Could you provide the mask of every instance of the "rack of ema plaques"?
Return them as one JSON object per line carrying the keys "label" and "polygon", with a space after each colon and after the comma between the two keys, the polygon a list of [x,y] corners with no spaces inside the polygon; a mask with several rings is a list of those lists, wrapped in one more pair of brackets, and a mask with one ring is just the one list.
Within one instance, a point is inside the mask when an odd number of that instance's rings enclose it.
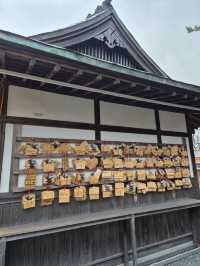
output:
{"label": "rack of ema plaques", "polygon": [[[22,208],[25,209],[52,205],[56,200],[61,204],[69,204],[73,200],[81,202],[88,200],[93,201],[114,197],[125,197],[128,195],[136,196],[137,194],[156,193],[164,193],[167,191],[172,191],[184,189],[190,189],[192,185],[190,177],[189,163],[187,151],[185,145],[163,145],[159,147],[153,144],[117,142],[68,140],[55,139],[57,140],[43,139],[17,138],[17,142],[15,154],[15,168],[13,172],[15,183],[14,181],[13,192],[23,192],[22,201]],[[36,205],[36,190],[39,195],[39,200]]]}

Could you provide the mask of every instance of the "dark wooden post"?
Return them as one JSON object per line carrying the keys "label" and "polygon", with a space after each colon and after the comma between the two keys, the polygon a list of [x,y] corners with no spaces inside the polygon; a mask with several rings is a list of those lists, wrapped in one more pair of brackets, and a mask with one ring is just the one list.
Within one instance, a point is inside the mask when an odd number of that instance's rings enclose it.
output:
{"label": "dark wooden post", "polygon": [[8,84],[5,77],[0,77],[0,181],[1,179],[1,172],[3,156],[4,141],[5,137],[5,131],[7,110],[8,92]]}
{"label": "dark wooden post", "polygon": [[190,209],[190,216],[192,229],[193,239],[195,245],[200,246],[200,208],[198,207],[196,208],[194,208]]}
{"label": "dark wooden post", "polygon": [[130,220],[130,232],[131,240],[132,252],[132,256],[133,266],[137,266],[137,247],[136,240],[135,225],[135,217],[133,214]]}
{"label": "dark wooden post", "polygon": [[196,164],[195,159],[194,149],[193,144],[192,134],[194,133],[192,129],[192,127],[190,121],[190,117],[189,113],[186,113],[186,122],[188,134],[188,138],[190,150],[192,162],[193,169],[194,175],[197,178],[198,177]]}
{"label": "dark wooden post", "polygon": [[127,225],[127,220],[124,220],[123,223],[123,242],[124,258],[124,264],[125,266],[129,266],[129,262],[128,247],[128,235],[127,228],[128,230]]}
{"label": "dark wooden post", "polygon": [[4,238],[0,239],[0,266],[5,266],[5,260],[6,246],[6,240],[7,239]]}
{"label": "dark wooden post", "polygon": [[160,146],[162,143],[162,138],[160,125],[160,121],[159,110],[157,109],[155,109],[155,118],[157,133],[157,141]]}
{"label": "dark wooden post", "polygon": [[97,140],[101,140],[100,124],[100,103],[98,99],[95,99],[94,102],[94,110],[95,126],[95,139]]}

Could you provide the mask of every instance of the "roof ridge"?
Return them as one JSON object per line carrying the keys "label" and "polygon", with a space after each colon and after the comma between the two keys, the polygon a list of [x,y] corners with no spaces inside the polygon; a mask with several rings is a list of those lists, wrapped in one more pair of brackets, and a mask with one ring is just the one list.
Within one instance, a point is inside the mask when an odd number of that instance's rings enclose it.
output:
{"label": "roof ridge", "polygon": [[81,20],[78,22],[72,24],[65,27],[53,30],[51,30],[47,32],[43,32],[36,34],[28,36],[26,37],[31,38],[37,38],[41,36],[46,35],[48,33],[58,32],[67,29],[69,29],[74,26],[81,24],[94,18],[103,15],[105,12],[108,15],[114,12],[115,11],[113,5],[107,6],[98,11],[95,11],[99,8],[97,7],[102,7],[103,3],[109,0],[104,0],[101,6],[97,6],[93,14],[88,14],[88,17],[87,15],[86,19]]}

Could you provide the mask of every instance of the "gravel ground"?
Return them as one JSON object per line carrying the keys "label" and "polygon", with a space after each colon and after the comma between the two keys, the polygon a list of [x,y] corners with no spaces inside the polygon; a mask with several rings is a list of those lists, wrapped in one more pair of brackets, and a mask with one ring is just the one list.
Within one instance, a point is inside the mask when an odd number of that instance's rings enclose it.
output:
{"label": "gravel ground", "polygon": [[193,255],[187,257],[180,260],[166,265],[167,266],[200,266],[200,252],[198,253],[197,253]]}

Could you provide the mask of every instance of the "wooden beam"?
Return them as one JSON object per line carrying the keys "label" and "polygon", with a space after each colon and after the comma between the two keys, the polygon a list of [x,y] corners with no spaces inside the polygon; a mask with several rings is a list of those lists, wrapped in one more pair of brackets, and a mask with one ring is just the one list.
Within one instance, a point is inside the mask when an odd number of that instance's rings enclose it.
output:
{"label": "wooden beam", "polygon": [[6,248],[6,239],[5,238],[1,238],[0,241],[0,266],[5,266],[6,260],[5,262]]}
{"label": "wooden beam", "polygon": [[77,72],[72,75],[73,76],[66,81],[69,83],[74,81],[74,80],[82,75],[83,75],[83,71],[82,70],[78,70]]}
{"label": "wooden beam", "polygon": [[[25,52],[24,54],[20,54],[13,50],[11,51],[6,49],[2,50],[4,51],[10,55],[11,56],[19,57],[24,60],[32,60],[32,56],[34,59],[34,60],[39,61],[45,64],[55,64],[55,61],[53,61],[48,58],[48,59],[42,56],[36,56],[35,54],[31,53],[29,53]],[[69,72],[76,71],[77,71],[77,67],[64,64],[64,62],[59,60],[58,63],[61,67],[62,68]],[[90,69],[85,70],[85,69],[81,71],[83,71],[88,74],[94,75],[98,75],[96,74],[98,73]],[[104,73],[106,74],[98,74],[103,76],[102,77],[102,78],[113,79],[115,78],[111,75]],[[120,78],[121,81],[126,83],[130,83],[130,80],[122,78]],[[145,84],[140,82],[137,82],[138,85],[142,85],[145,86]]]}
{"label": "wooden beam", "polygon": [[[73,76],[66,81],[69,83],[73,82],[76,78],[77,78],[83,75],[84,72],[82,70],[78,70],[77,72],[72,75]],[[78,90],[77,89],[74,89],[70,92],[74,92]]]}
{"label": "wooden beam", "polygon": [[[138,253],[139,252],[153,248],[166,244],[171,243],[169,242],[174,242],[178,240],[190,237],[192,237],[192,232],[188,232],[190,233],[187,233],[175,236],[176,237],[171,237],[160,241],[151,243],[137,248]],[[191,210],[193,210],[192,208]]]}
{"label": "wooden beam", "polygon": [[[46,77],[46,78],[51,79],[52,79],[52,77],[56,75],[61,69],[61,66],[58,64],[56,64],[50,72]],[[45,84],[43,81],[40,86],[41,87],[45,85]]]}
{"label": "wooden beam", "polygon": [[[74,82],[72,81],[83,74],[82,70],[78,70],[74,73],[73,73],[71,77],[67,79],[66,80],[65,82],[70,84],[70,83],[70,82]],[[55,90],[61,89],[63,86],[60,85],[56,87]],[[77,89],[74,89],[70,92],[74,92],[78,90]],[[68,87],[70,88],[71,86],[71,85]]]}
{"label": "wooden beam", "polygon": [[131,239],[132,255],[132,263],[133,261],[132,265],[134,266],[137,266],[137,248],[136,239],[135,224],[135,217],[136,216],[132,215],[130,221],[129,219],[130,223],[130,235]]}
{"label": "wooden beam", "polygon": [[100,127],[101,131],[117,132],[130,133],[146,134],[155,135],[157,134],[157,131],[152,129],[146,129],[136,128],[120,126],[114,126],[102,125],[101,123]]}
{"label": "wooden beam", "polygon": [[[68,220],[64,219],[60,216],[53,220],[48,221],[48,219],[44,221],[41,229],[41,222],[29,219],[32,217],[26,217],[29,218],[26,225],[20,224],[20,219],[16,219],[16,221],[12,221],[15,226],[9,226],[9,228],[5,225],[0,232],[0,237],[6,237],[7,242],[16,240],[23,239],[62,232],[76,229],[81,228],[93,226],[99,224],[108,223],[119,222],[123,220],[127,220],[130,226],[130,221],[131,215],[135,215],[137,217],[142,217],[146,216],[159,214],[164,213],[174,213],[180,210],[187,210],[193,208],[200,208],[200,200],[192,198],[183,198],[176,201],[172,200],[168,200],[167,202],[149,204],[142,206],[134,206],[130,208],[123,209],[105,210],[97,213],[90,213],[89,217],[87,213],[83,214],[80,220],[80,216],[75,215],[74,217],[68,215]],[[28,138],[18,138],[17,141],[21,140],[25,140]],[[29,140],[34,141],[31,137]],[[130,230],[129,235],[130,237]]]}
{"label": "wooden beam", "polygon": [[151,86],[147,86],[144,90],[146,92],[152,91],[150,90],[152,89]]}
{"label": "wooden beam", "polygon": [[191,97],[189,100],[189,98],[182,100],[180,98],[180,102],[179,100],[178,103],[185,104],[185,103],[190,104],[195,104],[199,102],[200,98],[200,97],[196,96],[191,99]]}
{"label": "wooden beam", "polygon": [[119,79],[115,79],[115,80],[107,84],[100,88],[101,90],[105,90],[113,86],[119,85],[121,82]]}
{"label": "wooden beam", "polygon": [[185,104],[195,106],[197,105],[198,107],[200,104],[199,102],[200,98],[197,96],[189,97],[186,93],[185,95],[181,96],[183,95],[177,95],[179,96],[170,99],[171,104],[172,103],[181,104]]}
{"label": "wooden beam", "polygon": [[171,92],[173,93],[169,93],[162,95],[160,95],[156,97],[153,97],[154,100],[163,100],[170,99],[177,96],[177,93],[175,92]]}
{"label": "wooden beam", "polygon": [[91,123],[74,122],[68,121],[49,120],[45,119],[32,118],[20,117],[15,117],[9,116],[6,118],[6,122],[9,123],[17,124],[32,125],[42,125],[48,127],[56,127],[54,126],[61,128],[69,128],[82,129],[91,130],[95,130],[95,125]]}
{"label": "wooden beam", "polygon": [[121,88],[114,90],[118,93],[126,91],[124,90],[129,90],[133,88],[136,88],[137,84],[133,82],[131,83],[130,83],[126,86],[124,86]]}
{"label": "wooden beam", "polygon": [[[156,104],[160,106],[173,107],[174,108],[193,111],[197,111],[200,112],[200,108],[193,107],[184,105],[180,105],[176,104],[153,100],[154,99],[148,99],[140,97],[129,95],[114,92],[108,91],[103,91],[100,89],[85,87],[81,85],[75,84],[71,84],[71,83],[48,79],[34,75],[26,74],[8,70],[2,69],[0,67],[0,74],[14,77],[23,78],[39,82],[44,82],[48,84],[56,85],[63,88],[64,89],[68,88],[72,88],[76,90],[92,92],[92,93],[101,94],[107,96],[111,96],[115,97],[132,101],[136,101],[146,103],[152,104]],[[162,109],[161,107],[159,108]]]}
{"label": "wooden beam", "polygon": [[[84,86],[89,87],[93,85],[97,82],[102,80],[103,79],[102,75],[97,75],[95,79],[85,84],[84,85]],[[84,92],[84,96],[88,95],[89,93],[90,95],[90,92],[86,92],[85,94]]]}
{"label": "wooden beam", "polygon": [[180,95],[179,97],[174,100],[175,101],[177,102],[175,103],[188,103],[189,99],[189,95],[188,94],[184,94],[183,96]]}
{"label": "wooden beam", "polygon": [[[167,78],[160,77],[149,73],[148,74],[143,71],[140,71],[123,67],[116,64],[110,64],[110,63],[95,59],[91,57],[87,57],[87,58],[83,55],[77,55],[77,53],[71,52],[61,48],[55,47],[34,42],[34,47],[31,47],[35,49],[35,53],[30,51],[32,49],[29,49],[32,45],[28,39],[26,40],[18,36],[13,37],[9,36],[5,36],[5,33],[0,33],[8,40],[9,38],[12,43],[14,41],[13,38],[17,41],[22,44],[22,47],[24,47],[26,41],[27,49],[23,49],[23,54],[23,55],[27,56],[34,56],[40,52],[40,57],[45,61],[52,62],[52,60],[55,65],[55,60],[69,66],[71,69],[70,63],[72,62],[80,64],[88,64],[91,70],[90,72],[95,72],[94,70],[97,66],[97,60],[99,64],[99,68],[102,68],[101,72],[112,71],[113,75],[118,78],[120,74],[120,76],[125,76],[131,78],[127,81],[130,82],[130,79],[137,79],[143,80],[143,83],[147,85],[149,82],[152,84],[164,87],[175,88],[182,91],[185,90],[192,91],[200,94],[199,86],[184,83]],[[53,59],[49,61],[50,56],[44,56],[44,51],[53,57],[54,57],[54,62]],[[2,45],[4,49],[8,49],[6,46]],[[22,52],[17,48],[18,54]],[[14,52],[14,48],[8,48]]]}
{"label": "wooden beam", "polygon": [[167,92],[165,91],[163,92],[162,90],[154,87],[153,86],[150,92],[151,92],[150,96],[149,94],[147,95],[153,99],[160,96],[169,95],[170,92],[165,93]]}
{"label": "wooden beam", "polygon": [[[122,82],[118,79],[117,79],[112,82],[107,84],[100,88],[101,90],[105,90],[108,89],[113,86],[118,85]],[[99,96],[98,98],[99,100],[103,98],[105,96]],[[89,92],[86,93],[86,94],[83,95],[87,95],[91,93]]]}
{"label": "wooden beam", "polygon": [[123,253],[122,252],[118,252],[120,253],[117,253],[113,255],[106,257],[98,259],[95,260],[86,264],[82,265],[83,266],[97,266],[105,264],[108,265],[109,262],[109,265],[115,265],[111,262],[117,259],[121,259],[123,257]]}
{"label": "wooden beam", "polygon": [[[30,74],[32,70],[36,63],[36,59],[34,58],[32,58],[29,62],[27,69],[25,73],[28,74]],[[27,79],[25,77],[23,80],[24,84],[25,83]]]}
{"label": "wooden beam", "polygon": [[[151,87],[149,86],[143,88],[137,87],[137,83],[132,82],[131,84],[126,87],[125,88],[123,84],[122,87],[122,88],[117,89],[113,89],[113,92],[122,93],[123,93],[127,90],[133,89],[132,90],[132,92],[128,92],[127,94],[131,96],[131,95],[135,96],[137,95],[141,95],[141,97],[145,97],[145,93],[149,92],[151,89],[148,89]],[[100,99],[105,98],[103,97],[105,96],[101,96],[101,97],[98,98]]]}
{"label": "wooden beam", "polygon": [[128,94],[131,95],[136,95],[134,96],[138,95],[141,95],[142,97],[146,97],[147,94],[148,96],[151,90],[151,86],[145,86],[147,87],[136,89],[138,90],[132,90],[134,91]]}
{"label": "wooden beam", "polygon": [[95,84],[97,82],[102,80],[103,78],[104,77],[100,74],[96,76],[95,79],[91,80],[91,81],[84,84],[84,86],[88,87]]}

